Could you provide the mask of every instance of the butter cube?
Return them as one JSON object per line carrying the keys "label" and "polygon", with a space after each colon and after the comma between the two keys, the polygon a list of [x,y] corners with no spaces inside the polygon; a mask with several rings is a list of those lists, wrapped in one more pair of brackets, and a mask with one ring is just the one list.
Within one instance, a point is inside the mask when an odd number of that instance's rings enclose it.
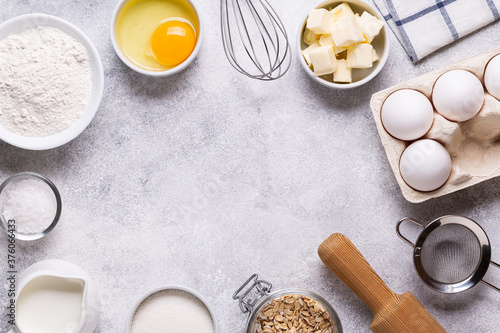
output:
{"label": "butter cube", "polygon": [[322,46],[332,46],[334,50],[335,55],[336,55],[345,50],[345,48],[339,47],[336,46],[331,36],[331,34],[323,34],[319,39],[319,44]]}
{"label": "butter cube", "polygon": [[313,67],[314,71],[314,75],[318,76],[330,74],[334,72],[337,68],[337,60],[333,51],[333,47],[329,46],[321,46],[316,48],[315,48],[309,52],[309,54]]}
{"label": "butter cube", "polygon": [[376,48],[372,48],[373,52],[372,53],[372,62],[378,61],[379,59],[375,49]]}
{"label": "butter cube", "polygon": [[347,62],[345,59],[341,59],[337,61],[337,68],[335,72],[334,73],[333,80],[334,82],[338,82],[351,83],[352,81],[352,77],[351,72],[352,72],[351,68],[347,68]]}
{"label": "butter cube", "polygon": [[304,31],[303,38],[304,43],[308,45],[312,45],[317,39],[317,38],[316,34],[306,27]]}
{"label": "butter cube", "polygon": [[312,9],[309,14],[307,21],[307,28],[316,34],[324,34],[329,33],[332,25],[334,21],[334,16],[327,10],[323,8],[319,9]]}
{"label": "butter cube", "polygon": [[352,46],[347,49],[347,68],[368,68],[372,67],[373,59],[373,48],[371,44],[361,43]]}
{"label": "butter cube", "polygon": [[336,22],[337,21],[341,19],[341,18],[350,16],[354,16],[354,13],[350,7],[347,3],[343,3],[339,5],[331,10],[330,12],[334,17]]}
{"label": "butter cube", "polygon": [[335,45],[333,40],[331,36],[331,34],[322,34],[319,39],[319,44],[322,46],[333,46]]}
{"label": "butter cube", "polygon": [[318,47],[320,47],[320,45],[317,40],[315,42],[306,48],[307,49],[302,50],[302,53],[305,59],[307,64],[310,66],[312,65],[310,55],[310,51]]}
{"label": "butter cube", "polygon": [[332,25],[331,30],[331,34],[334,42],[336,46],[342,47],[346,47],[358,42],[362,42],[366,40],[365,39],[360,26],[354,16],[347,17],[343,17]]}
{"label": "butter cube", "polygon": [[373,40],[379,33],[381,29],[385,24],[374,16],[365,11],[357,20],[361,28],[363,34],[368,42],[371,43]]}

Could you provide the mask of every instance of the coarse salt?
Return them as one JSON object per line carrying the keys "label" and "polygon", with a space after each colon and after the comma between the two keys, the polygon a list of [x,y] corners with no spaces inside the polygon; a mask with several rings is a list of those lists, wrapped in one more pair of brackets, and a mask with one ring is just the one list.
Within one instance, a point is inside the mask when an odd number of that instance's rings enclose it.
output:
{"label": "coarse salt", "polygon": [[140,304],[135,313],[132,322],[131,333],[149,333],[153,332],[170,333],[214,333],[214,325],[212,317],[209,311],[203,303],[195,296],[187,292],[180,290],[163,290],[154,293],[148,297]]}
{"label": "coarse salt", "polygon": [[40,233],[47,229],[53,221],[57,210],[57,202],[53,190],[44,182],[37,179],[28,178],[15,181],[6,187],[2,193],[2,197],[3,204],[2,213],[5,221],[11,220],[15,220],[16,233],[27,235]]}

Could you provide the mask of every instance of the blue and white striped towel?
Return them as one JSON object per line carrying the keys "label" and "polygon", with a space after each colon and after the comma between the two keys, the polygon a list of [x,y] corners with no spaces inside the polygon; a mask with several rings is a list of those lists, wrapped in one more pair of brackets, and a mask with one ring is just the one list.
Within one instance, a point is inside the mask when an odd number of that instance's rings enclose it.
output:
{"label": "blue and white striped towel", "polygon": [[389,25],[403,46],[413,62],[417,61],[446,45],[500,18],[500,0],[373,0]]}

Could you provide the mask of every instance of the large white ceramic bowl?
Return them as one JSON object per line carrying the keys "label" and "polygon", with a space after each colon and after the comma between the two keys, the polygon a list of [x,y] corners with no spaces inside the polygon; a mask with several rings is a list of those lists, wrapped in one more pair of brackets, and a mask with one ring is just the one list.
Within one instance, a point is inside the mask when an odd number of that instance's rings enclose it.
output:
{"label": "large white ceramic bowl", "polygon": [[376,50],[379,60],[375,62],[371,68],[365,69],[353,69],[352,76],[352,83],[336,83],[328,80],[323,77],[315,76],[312,70],[308,65],[303,57],[302,52],[307,46],[303,41],[303,33],[306,26],[308,14],[308,12],[302,21],[297,34],[297,49],[299,62],[306,73],[315,81],[327,87],[337,89],[348,89],[358,87],[366,83],[372,79],[381,71],[385,64],[389,55],[390,46],[389,29],[384,19],[377,9],[371,4],[361,0],[326,0],[318,3],[311,8],[332,8],[344,2],[348,3],[355,13],[359,13],[361,15],[363,11],[366,11],[380,20],[384,22],[384,26],[377,37],[373,40],[372,45]]}
{"label": "large white ceramic bowl", "polygon": [[161,291],[176,290],[182,291],[192,295],[196,298],[201,301],[207,309],[211,316],[214,327],[214,333],[219,333],[217,321],[213,310],[207,301],[197,292],[187,287],[182,286],[178,285],[166,285],[154,288],[141,296],[135,304],[131,307],[126,323],[125,329],[125,333],[131,333],[132,322],[136,311],[140,305],[145,299],[154,294]]}
{"label": "large white ceramic bowl", "polygon": [[116,53],[123,63],[125,63],[128,67],[137,72],[145,75],[157,77],[164,77],[176,74],[182,71],[190,65],[197,56],[200,50],[204,34],[204,25],[201,19],[199,10],[193,1],[186,0],[194,10],[197,16],[199,25],[197,40],[194,50],[186,60],[177,66],[166,70],[158,71],[149,70],[139,67],[127,58],[123,52],[117,41],[116,34],[116,28],[118,17],[124,7],[130,0],[119,0],[119,1],[115,8],[113,13],[110,27],[111,29],[110,34],[113,47]]}
{"label": "large white ceramic bowl", "polygon": [[75,26],[64,20],[51,15],[34,13],[23,15],[10,19],[0,25],[0,40],[5,38],[10,35],[19,33],[27,29],[34,28],[38,26],[50,26],[55,27],[66,33],[74,38],[86,48],[89,56],[92,79],[92,88],[90,97],[87,106],[82,115],[75,123],[65,130],[54,135],[43,137],[27,137],[8,131],[0,125],[0,139],[8,143],[21,148],[35,150],[42,150],[54,148],[62,145],[70,141],[76,137],[87,127],[94,117],[99,107],[102,98],[104,85],[104,76],[102,63],[96,48],[85,34]]}

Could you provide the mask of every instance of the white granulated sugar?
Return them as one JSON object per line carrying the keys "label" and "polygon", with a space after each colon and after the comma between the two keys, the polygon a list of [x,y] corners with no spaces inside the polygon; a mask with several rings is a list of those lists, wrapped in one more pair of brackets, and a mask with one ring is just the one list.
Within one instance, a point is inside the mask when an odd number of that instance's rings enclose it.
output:
{"label": "white granulated sugar", "polygon": [[131,329],[131,333],[150,333],[154,332],[163,333],[214,333],[214,325],[210,313],[204,304],[197,298],[186,292],[178,290],[164,290],[155,293],[144,300],[139,306],[134,315]]}
{"label": "white granulated sugar", "polygon": [[84,46],[66,33],[54,27],[46,26],[41,26],[33,29],[27,29],[18,34],[11,35],[0,41],[0,122],[3,127],[12,132],[29,137],[40,137],[49,136],[60,132],[71,126],[82,114],[86,107],[90,97],[92,81],[88,54]]}
{"label": "white granulated sugar", "polygon": [[13,219],[15,220],[15,226],[17,233],[26,235],[40,233],[47,229],[52,222],[56,214],[57,204],[55,196],[51,188],[42,180],[28,178],[30,179],[22,179],[7,186],[2,193],[3,208],[2,213],[6,221]]}

